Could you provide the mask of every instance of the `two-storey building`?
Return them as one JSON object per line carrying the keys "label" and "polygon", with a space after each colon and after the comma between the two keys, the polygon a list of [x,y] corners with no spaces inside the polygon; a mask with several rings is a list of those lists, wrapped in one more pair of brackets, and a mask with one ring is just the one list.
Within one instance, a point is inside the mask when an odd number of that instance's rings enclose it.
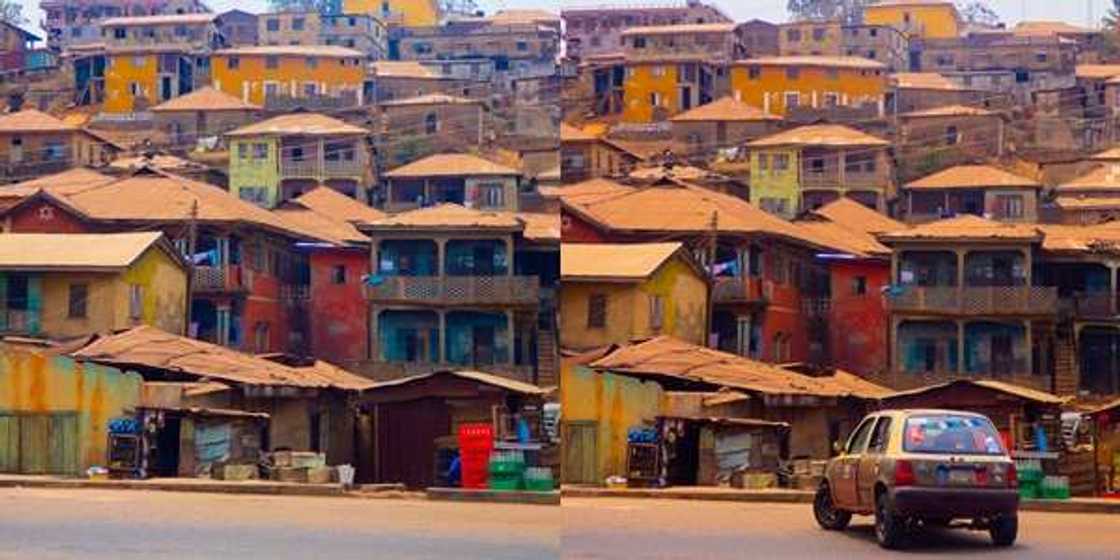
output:
{"label": "two-storey building", "polygon": [[430,94],[378,102],[377,145],[379,160],[387,167],[397,167],[426,156],[457,150],[482,148],[489,126],[489,112],[484,101],[446,94]]}
{"label": "two-storey building", "polygon": [[889,142],[855,129],[840,125],[810,125],[781,132],[747,143],[747,148],[751,153],[751,200],[761,208],[779,216],[792,217],[802,210],[810,210],[843,197],[851,198],[885,214],[887,200],[894,196],[893,167],[888,152]]}
{"label": "two-storey building", "polygon": [[104,71],[104,95],[103,112],[109,114],[144,113],[151,106],[189,92],[208,83],[210,79],[210,52],[222,45],[214,13],[188,13],[183,14],[110,18],[101,22],[101,35],[107,50],[107,65]]}
{"label": "two-storey building", "polygon": [[118,147],[87,131],[34,108],[0,115],[0,180],[7,182],[17,182],[83,165],[102,166],[113,160],[119,151]]}
{"label": "two-storey building", "polygon": [[226,136],[230,143],[230,191],[236,196],[269,209],[320,185],[325,185],[363,202],[370,201],[369,192],[375,181],[373,170],[369,130],[318,113],[291,113],[229,131]]}
{"label": "two-storey building", "polygon": [[888,79],[886,66],[876,61],[855,57],[800,56],[796,57],[768,57],[735,61],[729,70],[730,90],[735,98],[770,113],[786,115],[800,107],[823,108],[872,106],[874,114],[883,115]]}
{"label": "two-storey building", "polygon": [[364,14],[373,16],[383,21],[389,26],[400,27],[430,26],[438,24],[442,15],[441,3],[437,0],[342,0],[342,13],[347,14]]}
{"label": "two-storey building", "polygon": [[191,150],[198,139],[209,137],[219,137],[226,133],[255,121],[260,117],[262,108],[237,97],[218,90],[210,86],[206,86],[164,102],[152,108],[153,118],[156,127],[166,133],[171,146],[179,150]]}
{"label": "two-storey building", "polygon": [[946,0],[887,0],[864,7],[863,20],[864,24],[890,26],[910,36],[924,39],[953,38],[961,35],[964,24],[963,20],[954,3]]}
{"label": "two-storey building", "polygon": [[[370,358],[374,375],[381,378],[424,373],[447,367],[476,369],[534,382],[541,307],[541,276],[527,269],[518,248],[525,235],[526,223],[511,212],[475,210],[450,202],[393,215],[360,227],[371,238],[373,264],[366,283],[369,304]],[[555,276],[559,263],[551,270]]]}
{"label": "two-storey building", "polygon": [[216,51],[212,57],[213,84],[215,88],[271,111],[284,111],[299,107],[307,109],[322,108],[326,109],[352,107],[363,104],[366,67],[365,54],[345,47],[319,45],[241,47]]}
{"label": "two-storey building", "polygon": [[18,233],[102,233],[162,230],[181,253],[193,260],[188,335],[235,349],[257,352],[302,352],[306,350],[305,305],[307,286],[307,259],[292,248],[296,241],[315,241],[319,238],[296,228],[273,213],[240,200],[221,188],[144,167],[121,177],[104,176],[81,168],[6,187],[4,194],[17,197],[18,202],[2,211],[6,231]]}
{"label": "two-storey building", "polygon": [[76,3],[70,0],[43,0],[39,5],[45,15],[41,25],[46,32],[48,48],[58,51],[67,50],[72,47],[94,44],[103,41],[101,23],[107,19],[120,17],[204,13],[208,11],[205,5],[198,0],[152,0],[139,3],[132,0],[98,0]]}

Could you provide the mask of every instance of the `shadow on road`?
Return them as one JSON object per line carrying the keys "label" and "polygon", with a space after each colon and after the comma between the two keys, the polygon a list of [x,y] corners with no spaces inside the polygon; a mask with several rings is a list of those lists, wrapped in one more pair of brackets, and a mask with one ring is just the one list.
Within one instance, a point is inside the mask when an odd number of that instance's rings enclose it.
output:
{"label": "shadow on road", "polygon": [[[1009,551],[1022,552],[1028,547],[1017,545],[1009,549],[993,546],[987,532],[961,529],[942,529],[932,528],[919,531],[909,536],[902,552],[932,554],[958,555],[963,553],[974,554],[1005,554]],[[853,540],[866,541],[869,546],[878,547],[873,524],[853,525],[840,534]]]}

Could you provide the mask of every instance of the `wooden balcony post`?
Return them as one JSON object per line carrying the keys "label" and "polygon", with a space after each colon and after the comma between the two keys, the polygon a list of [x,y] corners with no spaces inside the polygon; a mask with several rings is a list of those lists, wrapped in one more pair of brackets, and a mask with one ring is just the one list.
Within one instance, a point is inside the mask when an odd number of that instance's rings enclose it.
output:
{"label": "wooden balcony post", "polygon": [[1026,371],[1021,373],[1028,375],[1033,374],[1033,354],[1032,350],[1033,346],[1033,340],[1032,325],[1031,320],[1027,319],[1023,321],[1025,332],[1025,339],[1027,351],[1026,354]]}
{"label": "wooden balcony post", "polygon": [[965,342],[966,334],[965,322],[961,320],[957,321],[958,335],[958,347],[956,368],[958,374],[964,374],[966,361],[965,356]]}
{"label": "wooden balcony post", "polygon": [[956,249],[957,263],[957,299],[956,304],[959,309],[963,309],[964,305],[964,294],[965,272],[967,250]]}
{"label": "wooden balcony post", "polygon": [[446,276],[446,265],[445,261],[446,257],[446,246],[447,240],[443,238],[436,238],[437,250],[437,276],[441,279]]}
{"label": "wooden balcony post", "polygon": [[446,353],[447,338],[446,329],[446,311],[441,309],[437,311],[439,319],[438,340],[438,348],[437,359],[439,364],[444,364],[447,362]]}
{"label": "wooden balcony post", "polygon": [[507,323],[508,349],[507,348],[508,355],[507,359],[511,369],[515,364],[515,346],[516,342],[515,325],[515,319],[513,310],[507,309],[505,312]]}
{"label": "wooden balcony post", "polygon": [[514,274],[514,244],[512,236],[508,236],[504,238],[506,253],[506,258],[507,276],[511,278]]}

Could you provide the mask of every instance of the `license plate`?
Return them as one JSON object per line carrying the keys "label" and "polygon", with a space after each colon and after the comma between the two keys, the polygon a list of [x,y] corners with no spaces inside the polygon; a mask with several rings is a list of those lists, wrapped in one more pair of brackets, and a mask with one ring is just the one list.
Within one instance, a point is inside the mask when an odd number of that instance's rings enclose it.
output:
{"label": "license plate", "polygon": [[955,485],[970,485],[974,483],[975,479],[973,471],[967,470],[954,469],[949,472],[949,483]]}

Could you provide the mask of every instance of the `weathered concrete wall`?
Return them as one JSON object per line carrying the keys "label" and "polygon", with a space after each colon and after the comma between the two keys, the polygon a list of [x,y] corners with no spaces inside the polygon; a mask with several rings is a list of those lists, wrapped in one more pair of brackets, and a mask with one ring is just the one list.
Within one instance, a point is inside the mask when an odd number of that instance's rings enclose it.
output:
{"label": "weathered concrete wall", "polygon": [[124,415],[140,403],[142,379],[138,374],[123,372],[115,368],[79,362],[65,356],[50,356],[34,351],[0,343],[0,414],[30,414],[43,415],[68,413],[77,415],[76,449],[78,470],[106,463],[107,425],[109,420]]}

